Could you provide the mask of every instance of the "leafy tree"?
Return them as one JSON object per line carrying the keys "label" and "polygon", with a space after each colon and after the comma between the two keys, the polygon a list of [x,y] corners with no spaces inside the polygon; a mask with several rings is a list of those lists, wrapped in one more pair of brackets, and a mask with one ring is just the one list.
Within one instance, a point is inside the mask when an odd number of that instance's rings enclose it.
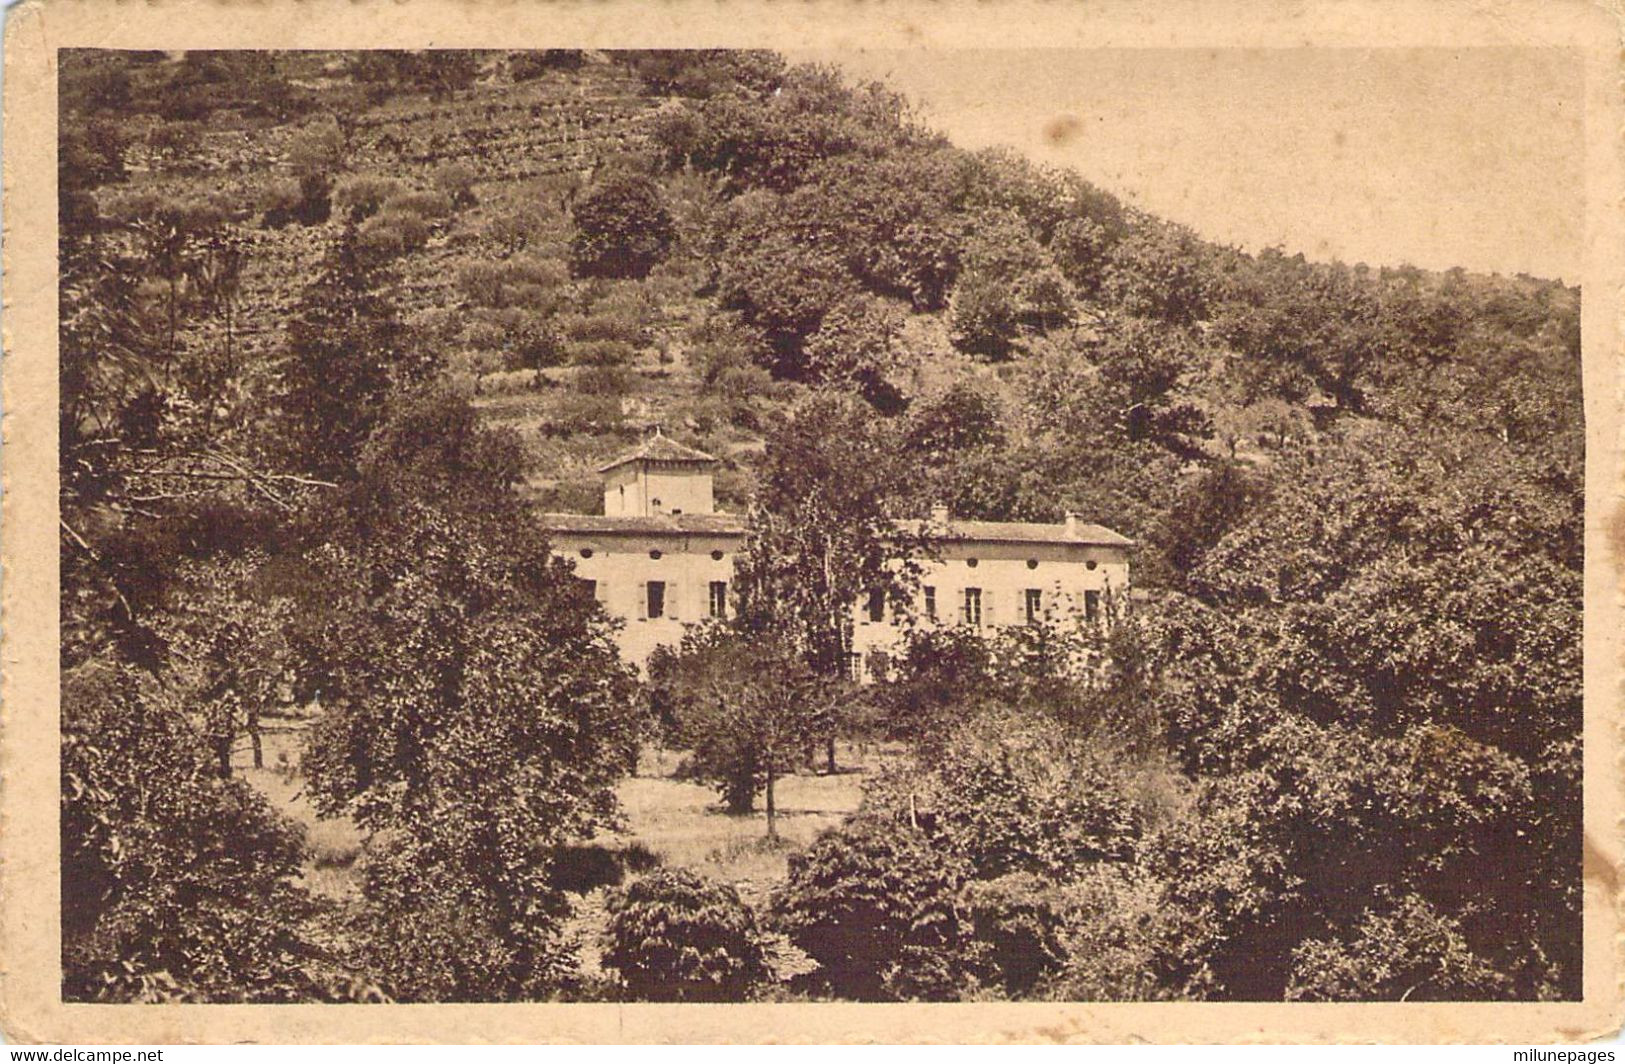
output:
{"label": "leafy tree", "polygon": [[[670,165],[688,165],[725,174],[729,193],[759,188],[783,193],[799,185],[819,162],[847,155],[878,156],[893,148],[919,143],[927,139],[913,124],[904,99],[878,83],[849,87],[834,68],[796,65],[780,74],[769,71],[743,92],[720,92],[687,109],[666,115],[652,133]],[[758,97],[752,89],[765,88],[768,94]]]}
{"label": "leafy tree", "polygon": [[85,1002],[171,1001],[280,1002],[344,997],[343,981],[299,928],[313,904],[294,883],[303,846],[296,829],[244,782],[219,780],[210,753],[156,679],[121,663],[91,661],[64,674],[62,764],[62,954],[64,999]]}
{"label": "leafy tree", "polygon": [[571,266],[576,275],[586,277],[641,278],[666,257],[676,233],[659,186],[649,177],[633,173],[621,173],[601,180],[574,206],[573,215],[576,231],[571,244]]}
{"label": "leafy tree", "polygon": [[618,659],[601,616],[563,562],[554,558],[511,492],[519,469],[514,440],[479,429],[467,402],[432,391],[414,397],[380,428],[361,458],[361,481],[321,520],[333,537],[313,558],[331,591],[331,617],[315,640],[311,669],[322,685],[325,714],[309,733],[304,760],[309,792],[324,816],[347,811],[369,836],[363,874],[367,956],[393,995],[410,1000],[505,1000],[548,993],[569,974],[571,957],[560,935],[565,903],[549,876],[556,847],[605,824],[614,804],[610,788],[637,737],[629,676]]}
{"label": "leafy tree", "polygon": [[654,1001],[733,1002],[746,1000],[767,975],[762,940],[752,912],[730,885],[710,882],[684,869],[659,870],[610,895],[605,966],[618,971],[630,999]]}
{"label": "leafy tree", "polygon": [[774,895],[774,918],[790,940],[820,964],[813,981],[838,996],[863,1001],[956,999],[962,981],[964,937],[954,902],[963,877],[955,864],[934,850],[922,835],[903,824],[863,816],[821,833],[807,850],[790,856],[788,879]]}
{"label": "leafy tree", "polygon": [[769,346],[770,368],[778,377],[800,379],[810,374],[805,346],[829,312],[855,294],[856,283],[842,261],[835,246],[822,239],[819,228],[794,229],[778,216],[780,197],[758,194],[735,200],[717,223],[725,234],[717,278],[717,300],[724,309],[739,311],[744,324],[760,332]]}
{"label": "leafy tree", "polygon": [[967,451],[1004,446],[1007,440],[1006,428],[997,402],[986,390],[973,383],[963,381],[954,384],[937,396],[915,401],[908,415],[906,442],[910,451],[931,465],[943,465],[953,461]]}
{"label": "leafy tree", "polygon": [[893,381],[905,358],[899,350],[903,316],[890,306],[872,298],[853,297],[836,304],[823,318],[817,332],[806,343],[806,357],[811,376],[824,383],[851,387],[882,412],[893,413],[901,408],[903,400]]}
{"label": "leafy tree", "polygon": [[1206,414],[1190,397],[1184,386],[1202,366],[1205,354],[1185,331],[1142,319],[1130,318],[1112,322],[1098,351],[1101,400],[1112,408],[1112,414],[1121,426],[1120,430],[1130,441],[1149,440],[1181,456],[1199,453],[1196,440],[1212,435]]}
{"label": "leafy tree", "polygon": [[852,610],[860,596],[880,588],[894,607],[907,607],[913,567],[908,563],[923,549],[916,536],[902,530],[890,518],[898,457],[885,427],[853,399],[832,392],[810,396],[770,438],[762,461],[751,532],[736,568],[741,623],[750,631],[780,632],[818,675],[843,675],[851,642]]}
{"label": "leafy tree", "polygon": [[1007,357],[1025,332],[1053,329],[1071,322],[1074,299],[1070,284],[1057,269],[1049,253],[1018,214],[1008,210],[986,212],[973,218],[971,233],[961,251],[961,270],[951,305],[954,342],[962,350],[996,359]]}
{"label": "leafy tree", "polygon": [[1200,243],[1188,229],[1140,217],[1126,235],[1114,245],[1109,253],[1104,273],[1103,291],[1107,300],[1128,314],[1159,319],[1175,325],[1188,325],[1206,318],[1211,284]]}
{"label": "leafy tree", "polygon": [[777,838],[775,783],[794,769],[815,726],[819,703],[831,696],[799,657],[769,636],[749,638],[719,627],[686,636],[679,650],[651,663],[652,683],[675,718],[677,739],[692,749],[692,771],[715,783],[731,814],[750,813],[757,794],[764,795],[768,837]]}
{"label": "leafy tree", "polygon": [[420,374],[408,364],[398,346],[404,332],[380,289],[380,280],[360,254],[357,229],[348,224],[328,251],[316,277],[307,285],[287,332],[288,355],[282,375],[287,448],[302,467],[321,477],[341,478],[354,469],[363,442],[383,417],[384,398],[394,380],[410,381]]}

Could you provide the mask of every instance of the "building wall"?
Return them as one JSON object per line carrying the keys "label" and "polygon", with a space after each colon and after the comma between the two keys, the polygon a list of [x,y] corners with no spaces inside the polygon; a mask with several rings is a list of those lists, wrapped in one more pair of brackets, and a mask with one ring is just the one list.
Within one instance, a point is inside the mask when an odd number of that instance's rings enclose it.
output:
{"label": "building wall", "polygon": [[694,514],[715,512],[711,476],[696,475],[692,467],[640,461],[627,463],[606,472],[604,486],[604,514],[610,516],[639,516],[680,513]]}
{"label": "building wall", "polygon": [[[641,668],[657,646],[678,644],[687,625],[710,617],[709,584],[724,581],[731,596],[734,560],[744,538],[737,535],[554,533],[554,550],[573,562],[579,578],[595,581],[595,595],[610,615],[624,621],[616,637],[624,660]],[[1110,601],[1120,610],[1130,588],[1127,556],[1124,548],[1058,544],[948,543],[939,546],[940,559],[926,563],[913,606],[914,621],[927,624],[923,587],[935,587],[938,624],[964,624],[963,607],[967,587],[981,590],[980,628],[1026,623],[1025,590],[1039,589],[1043,606],[1056,620],[1084,614],[1088,592],[1096,592],[1102,613]],[[860,602],[855,611],[853,651],[860,656],[896,649],[908,622],[887,607],[881,622],[870,621],[866,603]],[[647,587],[652,580],[665,583],[665,616],[647,617]]]}
{"label": "building wall", "polygon": [[[939,559],[925,564],[912,605],[913,619],[897,617],[888,605],[881,622],[871,622],[865,603],[858,603],[852,651],[861,656],[897,648],[908,623],[948,625],[967,623],[964,608],[967,588],[980,591],[980,628],[1027,623],[1026,591],[1039,590],[1041,608],[1051,621],[1084,616],[1092,591],[1101,618],[1109,605],[1120,612],[1130,587],[1127,554],[1125,548],[1058,543],[1035,544],[952,541],[938,545]],[[927,616],[925,588],[934,588],[936,619]]]}
{"label": "building wall", "polygon": [[[625,622],[616,637],[624,660],[641,668],[657,646],[678,644],[687,625],[708,618],[710,582],[732,583],[734,559],[743,537],[730,535],[650,534],[629,535],[553,533],[553,550],[573,562],[578,578],[595,581],[595,596],[608,614]],[[647,617],[647,586],[652,580],[665,584],[665,616],[658,618]]]}

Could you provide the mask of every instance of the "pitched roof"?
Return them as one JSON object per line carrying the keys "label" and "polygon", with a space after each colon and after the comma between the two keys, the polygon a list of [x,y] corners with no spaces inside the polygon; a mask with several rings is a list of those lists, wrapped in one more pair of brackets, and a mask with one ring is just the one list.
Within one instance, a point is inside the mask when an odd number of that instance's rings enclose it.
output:
{"label": "pitched roof", "polygon": [[629,463],[643,461],[687,463],[714,463],[718,461],[715,457],[697,449],[682,444],[665,436],[657,430],[655,434],[638,447],[598,467],[597,472],[604,473]]}
{"label": "pitched roof", "polygon": [[611,516],[568,513],[544,513],[539,515],[540,526],[546,531],[589,534],[666,535],[700,534],[713,535],[744,535],[747,529],[742,517],[732,514],[702,513],[665,514],[642,516]]}
{"label": "pitched roof", "polygon": [[915,520],[903,520],[896,523],[906,532],[938,541],[980,541],[1014,543],[1046,543],[1100,546],[1133,547],[1134,541],[1098,524],[1079,522],[1069,531],[1066,524],[976,521],[953,519],[945,524]]}

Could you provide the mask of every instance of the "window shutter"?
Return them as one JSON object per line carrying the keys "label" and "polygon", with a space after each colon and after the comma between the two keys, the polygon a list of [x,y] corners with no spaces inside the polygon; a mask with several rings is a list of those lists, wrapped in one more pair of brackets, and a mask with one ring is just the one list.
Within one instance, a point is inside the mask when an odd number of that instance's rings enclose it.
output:
{"label": "window shutter", "polygon": [[994,591],[990,589],[983,589],[982,596],[983,625],[992,626],[997,623],[997,616],[995,612],[995,603],[996,597]]}
{"label": "window shutter", "polygon": [[642,620],[648,619],[648,583],[640,581],[637,585],[637,600],[635,606],[637,619]]}
{"label": "window shutter", "polygon": [[674,581],[667,581],[665,595],[665,616],[670,619],[679,619],[681,612],[681,585]]}

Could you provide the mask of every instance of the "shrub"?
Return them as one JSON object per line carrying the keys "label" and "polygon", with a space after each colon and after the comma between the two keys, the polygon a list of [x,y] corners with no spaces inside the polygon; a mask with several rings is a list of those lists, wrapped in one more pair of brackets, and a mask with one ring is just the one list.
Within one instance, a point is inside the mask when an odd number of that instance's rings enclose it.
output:
{"label": "shrub", "polygon": [[650,178],[632,173],[609,177],[587,193],[572,211],[576,230],[571,246],[571,263],[575,274],[585,277],[642,278],[667,255],[676,232],[658,185]]}
{"label": "shrub", "polygon": [[392,214],[412,214],[426,220],[436,220],[444,218],[452,212],[452,202],[449,196],[442,192],[405,191],[390,197],[383,205],[383,211]]}
{"label": "shrub", "polygon": [[534,369],[546,368],[562,364],[566,357],[566,342],[559,332],[547,319],[534,315],[527,315],[518,325],[512,336],[512,349],[513,359],[519,367]]}
{"label": "shrub", "polygon": [[576,49],[543,49],[517,53],[509,57],[508,66],[512,79],[516,82],[533,80],[552,70],[573,70],[579,68],[584,61],[583,51]]}
{"label": "shrub", "polygon": [[636,353],[630,345],[616,341],[586,341],[568,343],[569,360],[570,364],[581,365],[622,366],[632,361]]}
{"label": "shrub", "polygon": [[1018,298],[1010,286],[1002,281],[968,273],[961,277],[955,288],[950,306],[952,341],[960,350],[992,359],[1003,359],[1009,355],[1020,332]]}
{"label": "shrub", "polygon": [[1046,717],[990,712],[955,732],[941,754],[935,793],[937,827],[947,848],[970,864],[979,878],[994,878],[1012,872],[1031,872],[1061,881],[1096,862],[1131,859],[1141,832],[1141,816],[1128,774],[1113,753],[1066,736]]}
{"label": "shrub", "polygon": [[407,247],[404,234],[396,226],[383,224],[373,224],[380,220],[375,217],[360,227],[357,233],[357,246],[371,261],[378,262],[398,257],[406,251]]}
{"label": "shrub", "polygon": [[1372,1001],[1376,1000],[1457,1001],[1508,999],[1513,996],[1513,981],[1472,950],[1459,921],[1416,893],[1396,899],[1386,892],[1345,939],[1306,939],[1293,950],[1293,965],[1285,996],[1291,1001]]}
{"label": "shrub", "polygon": [[430,224],[417,214],[395,211],[387,206],[383,212],[369,219],[359,227],[358,237],[362,246],[384,257],[420,250],[427,244],[431,229]]}
{"label": "shrub", "polygon": [[967,915],[970,923],[972,966],[985,982],[997,986],[1011,996],[1028,996],[1043,978],[1059,967],[1066,957],[1061,938],[1065,910],[1055,886],[1029,873],[1017,873],[995,879],[967,883],[961,901],[961,912]]}
{"label": "shrub", "polygon": [[773,900],[777,921],[792,942],[821,965],[814,978],[835,995],[860,1000],[951,1000],[957,995],[963,943],[954,900],[963,878],[957,864],[932,848],[924,835],[904,825],[872,817],[860,817],[821,834],[807,850],[789,857],[789,877]]}
{"label": "shrub", "polygon": [[547,436],[566,437],[577,434],[597,434],[618,431],[623,424],[623,416],[619,400],[612,397],[573,394],[560,396],[541,430]]}
{"label": "shrub", "polygon": [[576,389],[584,394],[592,395],[621,397],[631,393],[633,385],[632,376],[623,368],[618,366],[596,365],[589,365],[582,368],[575,377]]}
{"label": "shrub", "polygon": [[436,188],[450,199],[452,207],[461,208],[475,205],[477,200],[472,189],[478,178],[478,172],[467,163],[454,160],[441,165],[433,174],[432,180]]}
{"label": "shrub", "polygon": [[371,174],[349,176],[341,180],[334,189],[333,204],[346,214],[359,222],[378,213],[386,201],[399,194],[402,188],[398,180]]}
{"label": "shrub", "polygon": [[562,236],[562,220],[555,212],[534,203],[524,203],[494,214],[485,232],[500,248],[514,251],[529,248],[533,249],[555,237]]}
{"label": "shrub", "polygon": [[477,306],[494,308],[505,305],[504,292],[504,270],[499,264],[483,261],[468,262],[459,269],[457,280],[465,298]]}
{"label": "shrub", "polygon": [[721,1002],[746,1000],[766,976],[765,954],[754,916],[731,886],[709,881],[684,869],[660,870],[610,895],[604,967],[617,970],[629,998],[654,1001]]}
{"label": "shrub", "polygon": [[567,330],[572,339],[587,341],[611,341],[634,346],[641,344],[646,337],[642,324],[639,319],[621,314],[607,314],[600,313],[589,315],[573,315],[568,319]]}

